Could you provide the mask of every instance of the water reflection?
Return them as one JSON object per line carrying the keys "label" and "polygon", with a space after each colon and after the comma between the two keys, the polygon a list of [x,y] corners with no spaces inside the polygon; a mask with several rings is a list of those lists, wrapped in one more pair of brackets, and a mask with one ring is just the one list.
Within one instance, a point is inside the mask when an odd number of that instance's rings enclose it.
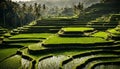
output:
{"label": "water reflection", "polygon": [[29,69],[30,65],[30,61],[26,59],[22,58],[21,63],[22,63],[22,67],[20,68],[25,69]]}
{"label": "water reflection", "polygon": [[86,56],[88,57],[83,57],[74,59],[68,63],[63,66],[63,69],[74,69],[75,66],[79,64],[81,64],[86,60],[91,57],[95,57],[93,56]]}
{"label": "water reflection", "polygon": [[61,55],[59,56],[54,56],[50,58],[45,59],[39,62],[38,65],[38,69],[59,69],[61,61],[69,57]]}

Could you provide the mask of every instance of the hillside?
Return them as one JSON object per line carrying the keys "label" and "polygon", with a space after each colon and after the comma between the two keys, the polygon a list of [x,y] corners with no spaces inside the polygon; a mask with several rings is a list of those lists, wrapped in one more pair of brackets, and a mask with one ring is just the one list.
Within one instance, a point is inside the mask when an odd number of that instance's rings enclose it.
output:
{"label": "hillside", "polygon": [[14,29],[9,31],[1,27],[0,28],[0,69],[51,69],[119,69],[120,67],[120,39],[120,26],[119,28],[118,24],[120,21],[120,11],[119,4],[107,3],[98,3],[100,4],[95,4],[86,9],[83,10],[78,17],[66,17],[42,18],[36,19],[28,24],[27,25],[23,25]]}
{"label": "hillside", "polygon": [[[120,6],[119,2],[118,4],[114,3],[116,4],[110,3],[98,3],[100,4],[95,4],[89,7],[82,12],[81,13],[78,19],[81,23],[85,23],[86,25],[90,23],[92,21],[102,17],[107,16],[107,17],[109,21],[109,17],[113,14],[119,14],[120,10],[119,6]],[[105,19],[104,21],[106,21]],[[102,20],[101,22],[103,22]]]}

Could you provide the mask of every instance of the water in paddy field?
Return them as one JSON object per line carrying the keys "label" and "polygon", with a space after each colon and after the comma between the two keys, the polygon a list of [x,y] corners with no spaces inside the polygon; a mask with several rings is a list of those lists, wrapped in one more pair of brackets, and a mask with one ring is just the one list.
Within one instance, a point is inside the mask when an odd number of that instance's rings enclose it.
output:
{"label": "water in paddy field", "polygon": [[[75,66],[81,63],[83,63],[84,60],[86,59],[86,60],[92,56],[86,56],[88,57],[83,57],[74,59],[63,66],[63,69],[74,69]],[[94,57],[94,56],[93,55],[93,57]]]}
{"label": "water in paddy field", "polygon": [[22,66],[20,67],[23,69],[29,69],[30,65],[30,61],[26,59],[22,58],[21,61]]}
{"label": "water in paddy field", "polygon": [[45,59],[39,62],[38,65],[38,69],[59,69],[61,61],[69,57],[65,56],[61,55],[62,56],[54,56],[50,58]]}
{"label": "water in paddy field", "polygon": [[95,67],[95,69],[120,69],[120,64],[118,65],[100,65]]}

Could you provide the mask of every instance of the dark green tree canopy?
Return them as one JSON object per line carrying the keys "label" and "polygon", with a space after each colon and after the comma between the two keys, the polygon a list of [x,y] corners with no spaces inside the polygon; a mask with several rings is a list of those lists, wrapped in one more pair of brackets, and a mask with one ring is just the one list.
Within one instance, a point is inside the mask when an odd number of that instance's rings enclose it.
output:
{"label": "dark green tree canopy", "polygon": [[101,0],[101,2],[106,3],[120,3],[120,0]]}

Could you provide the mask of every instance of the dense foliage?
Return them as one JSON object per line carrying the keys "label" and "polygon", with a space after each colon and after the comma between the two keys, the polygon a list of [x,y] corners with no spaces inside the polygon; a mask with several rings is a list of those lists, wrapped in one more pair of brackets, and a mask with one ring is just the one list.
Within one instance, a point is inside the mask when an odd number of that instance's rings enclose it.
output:
{"label": "dense foliage", "polygon": [[14,28],[20,26],[22,26],[32,21],[38,17],[39,16],[40,16],[39,12],[37,11],[40,11],[39,7],[40,9],[40,4],[39,6],[36,2],[33,7],[33,5],[26,5],[25,3],[21,5],[17,3],[13,2],[9,0],[5,0],[4,2],[4,0],[0,2],[0,18],[1,16],[0,21],[0,26],[10,28]]}

